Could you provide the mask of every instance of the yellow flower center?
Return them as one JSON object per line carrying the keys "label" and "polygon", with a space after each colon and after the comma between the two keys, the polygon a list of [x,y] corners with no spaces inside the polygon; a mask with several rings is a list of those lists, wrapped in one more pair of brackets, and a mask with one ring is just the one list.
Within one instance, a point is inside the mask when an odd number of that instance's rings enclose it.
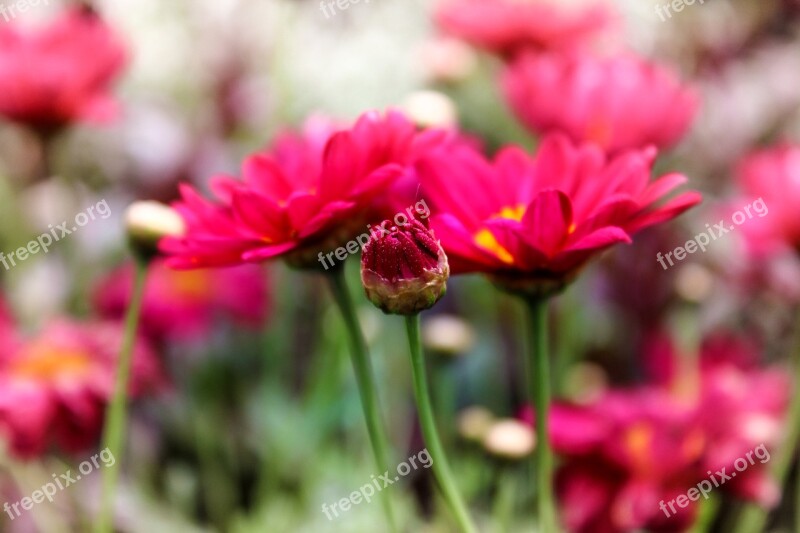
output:
{"label": "yellow flower center", "polygon": [[203,270],[185,271],[178,271],[167,269],[168,274],[167,276],[169,284],[177,294],[189,298],[201,299],[207,297],[211,291],[211,282],[208,272]]}
{"label": "yellow flower center", "polygon": [[645,423],[638,423],[627,430],[624,437],[624,441],[627,449],[633,459],[633,463],[644,469],[649,463],[649,453],[654,435],[651,427]]}
{"label": "yellow flower center", "polygon": [[72,349],[63,349],[43,343],[37,343],[24,350],[20,357],[11,363],[9,370],[12,375],[22,378],[32,379],[40,381],[52,381],[60,377],[79,377],[87,374],[92,366],[91,358],[84,352]]}
{"label": "yellow flower center", "polygon": [[[474,243],[480,247],[488,251],[505,263],[509,265],[513,265],[514,261],[512,254],[498,242],[489,229],[481,229],[474,237]],[[489,220],[493,220],[498,219],[520,221],[523,217],[526,209],[525,205],[520,204],[514,207],[510,206],[503,207],[500,212],[490,217]]]}

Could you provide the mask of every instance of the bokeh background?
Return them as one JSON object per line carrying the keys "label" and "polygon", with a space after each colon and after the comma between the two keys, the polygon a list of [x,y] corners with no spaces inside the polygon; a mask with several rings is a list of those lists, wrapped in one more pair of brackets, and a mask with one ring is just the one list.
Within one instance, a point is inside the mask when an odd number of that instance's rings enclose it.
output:
{"label": "bokeh background", "polygon": [[[315,0],[104,0],[91,4],[123,37],[131,58],[114,91],[122,111],[106,125],[78,124],[43,145],[30,129],[0,121],[0,243],[9,252],[103,199],[112,215],[93,221],[45,253],[2,271],[5,349],[77,334],[78,324],[91,334],[120,322],[130,292],[131,276],[122,213],[134,199],[175,200],[181,181],[206,191],[212,175],[239,173],[241,161],[287,128],[297,128],[310,117],[329,116],[348,122],[367,109],[401,108],[421,124],[458,125],[492,151],[511,142],[534,148],[539,140],[516,121],[497,86],[501,59],[444,37],[433,22],[434,3],[414,0],[365,0],[327,17]],[[602,256],[552,306],[554,387],[563,405],[579,406],[563,427],[588,434],[585,417],[600,420],[616,407],[598,403],[612,390],[631,424],[643,420],[671,436],[645,439],[651,464],[640,477],[650,481],[692,443],[695,427],[673,419],[681,404],[648,397],[650,389],[691,387],[694,379],[720,394],[703,400],[699,417],[718,418],[718,433],[755,435],[777,452],[786,429],[800,280],[800,263],[793,253],[754,255],[736,231],[665,272],[655,260],[656,253],[671,250],[748,202],[735,175],[739,161],[755,148],[800,139],[800,4],[790,0],[706,0],[662,21],[656,13],[657,0],[607,0],[617,17],[617,29],[605,36],[607,49],[623,46],[655,62],[671,66],[698,90],[702,104],[684,141],[658,159],[657,170],[680,170],[705,197],[702,206]],[[144,327],[155,368],[140,368],[143,389],[134,400],[116,518],[119,531],[348,532],[384,530],[380,504],[360,505],[331,522],[319,509],[369,481],[374,473],[342,327],[322,280],[302,275],[278,262],[234,270],[175,273],[157,264],[146,297]],[[524,324],[521,304],[476,275],[451,279],[447,297],[422,319],[439,425],[459,482],[483,531],[529,531],[530,490],[524,464],[534,445],[519,377]],[[391,436],[401,458],[425,447],[416,424],[402,323],[369,306],[358,284],[358,261],[350,261],[348,273],[370,347]],[[770,527],[786,531],[793,523],[797,473],[792,466],[784,483],[715,493],[688,524],[660,523],[658,531],[730,531],[747,497],[773,507]],[[12,532],[87,531],[101,499],[98,472],[13,521],[0,514],[0,530]],[[74,443],[73,448],[53,442],[22,457],[10,451],[4,456],[0,493],[10,503],[93,454],[99,442]],[[452,531],[428,470],[418,470],[390,489],[409,531]],[[738,373],[696,376],[670,364],[673,354],[742,354]],[[51,0],[1,24],[36,25],[60,13],[70,3]],[[97,418],[103,407],[66,402],[67,409],[40,423],[53,428],[69,416]],[[591,478],[615,479],[616,471],[601,471],[607,458],[586,456],[569,463]],[[580,514],[593,493],[562,489],[568,512]],[[28,407],[24,395],[0,400],[3,414]],[[626,531],[600,522],[588,522],[580,532]],[[113,351],[118,333],[110,333],[96,350]],[[110,372],[92,377],[97,388],[109,387]],[[38,373],[50,376],[64,366],[63,358]],[[578,0],[555,2],[572,10]],[[5,421],[10,435],[21,425]]]}

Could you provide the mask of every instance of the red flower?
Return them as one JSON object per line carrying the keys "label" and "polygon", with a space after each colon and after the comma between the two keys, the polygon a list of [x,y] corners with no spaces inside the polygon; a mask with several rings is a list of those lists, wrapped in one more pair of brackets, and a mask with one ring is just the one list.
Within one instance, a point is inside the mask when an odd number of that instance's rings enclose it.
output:
{"label": "red flower", "polygon": [[577,142],[590,141],[611,152],[641,148],[651,144],[663,149],[671,146],[681,139],[689,128],[698,106],[698,100],[693,90],[683,86],[674,73],[667,69],[629,55],[601,58],[586,54],[526,54],[509,66],[503,80],[504,91],[511,108],[524,125],[535,132],[563,131]]}
{"label": "red flower", "polygon": [[365,231],[374,199],[406,172],[417,157],[441,142],[449,134],[433,130],[418,132],[415,126],[398,112],[390,112],[384,115],[370,112],[363,115],[352,128],[334,132],[331,128],[306,132],[301,136],[290,134],[281,136],[269,150],[250,156],[243,164],[243,181],[227,177],[218,178],[212,184],[218,202],[207,201],[185,184],[181,189],[183,199],[173,205],[184,216],[188,229],[186,237],[162,240],[162,249],[171,256],[168,263],[175,268],[191,268],[230,265],[285,256],[290,263],[303,267],[316,265],[319,253],[334,249]]}
{"label": "red flower", "polygon": [[[4,346],[0,362],[0,436],[6,439],[13,454],[20,457],[31,457],[42,453],[53,444],[68,452],[82,451],[94,444],[99,437],[102,426],[104,409],[113,394],[117,356],[122,342],[122,329],[119,324],[105,323],[80,324],[67,321],[52,324],[32,339]],[[130,385],[130,395],[136,396],[162,383],[162,377],[155,355],[143,340],[139,339],[136,345]]]}
{"label": "red flower", "polygon": [[615,14],[605,5],[598,4],[578,9],[565,8],[554,1],[546,2],[521,2],[517,0],[452,0],[444,3],[435,15],[438,25],[447,33],[482,48],[501,55],[508,56],[525,49],[572,49],[582,47],[607,31],[612,24]]}
{"label": "red flower", "polygon": [[[162,260],[152,261],[149,268],[141,316],[141,329],[150,337],[157,340],[172,339],[190,340],[207,338],[219,318],[228,318],[244,325],[255,327],[263,325],[269,311],[269,298],[266,274],[263,268],[253,265],[221,269],[186,271],[176,271],[166,267]],[[133,282],[133,268],[128,264],[111,273],[97,284],[94,296],[95,306],[103,316],[112,319],[119,319],[123,317],[130,301]]]}
{"label": "red flower", "polygon": [[114,115],[117,107],[110,94],[110,86],[126,64],[126,51],[119,38],[94,11],[86,7],[71,8],[46,27],[35,30],[22,30],[13,25],[0,25],[0,114],[13,121],[28,125],[39,130],[51,131],[77,121],[106,120]]}
{"label": "red flower", "polygon": [[656,154],[654,149],[626,152],[608,159],[596,145],[575,146],[562,136],[554,135],[544,139],[537,156],[531,157],[516,147],[503,149],[491,163],[477,152],[464,147],[441,154],[434,154],[420,162],[419,171],[425,197],[434,205],[431,223],[447,254],[454,273],[483,272],[501,279],[506,283],[538,283],[557,289],[570,280],[590,258],[614,244],[631,241],[631,235],[643,228],[671,219],[702,200],[697,192],[684,193],[668,202],[658,205],[673,190],[687,181],[683,175],[669,174],[649,183],[652,163]]}

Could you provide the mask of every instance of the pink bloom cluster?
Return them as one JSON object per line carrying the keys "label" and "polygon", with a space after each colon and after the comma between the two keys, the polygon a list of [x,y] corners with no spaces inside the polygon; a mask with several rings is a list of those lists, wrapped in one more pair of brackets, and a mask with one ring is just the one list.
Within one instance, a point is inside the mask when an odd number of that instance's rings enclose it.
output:
{"label": "pink bloom cluster", "polygon": [[[735,461],[762,444],[769,451],[778,446],[782,437],[781,429],[791,393],[791,382],[781,369],[759,369],[757,348],[735,337],[718,335],[710,338],[703,345],[696,375],[681,366],[687,359],[665,337],[653,339],[646,353],[652,372],[659,377],[649,384],[635,389],[612,389],[589,405],[559,403],[553,406],[550,431],[554,448],[563,461],[557,475],[557,492],[564,522],[569,531],[591,533],[618,533],[639,529],[681,531],[694,522],[697,504],[676,508],[678,513],[667,516],[660,507],[661,501],[669,502],[723,468],[731,473]],[[770,508],[779,501],[779,488],[769,475],[766,463],[756,460],[753,465],[715,488]],[[522,416],[530,421],[530,412]]]}

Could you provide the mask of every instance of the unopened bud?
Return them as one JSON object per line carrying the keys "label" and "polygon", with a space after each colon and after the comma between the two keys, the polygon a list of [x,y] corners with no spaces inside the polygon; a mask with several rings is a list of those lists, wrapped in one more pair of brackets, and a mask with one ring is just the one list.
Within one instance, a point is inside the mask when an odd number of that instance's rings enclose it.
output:
{"label": "unopened bud", "polygon": [[391,227],[388,233],[373,238],[366,244],[362,256],[361,278],[368,299],[387,314],[412,315],[431,307],[445,294],[449,268],[447,258],[439,242],[431,231],[416,219],[406,224]]}

